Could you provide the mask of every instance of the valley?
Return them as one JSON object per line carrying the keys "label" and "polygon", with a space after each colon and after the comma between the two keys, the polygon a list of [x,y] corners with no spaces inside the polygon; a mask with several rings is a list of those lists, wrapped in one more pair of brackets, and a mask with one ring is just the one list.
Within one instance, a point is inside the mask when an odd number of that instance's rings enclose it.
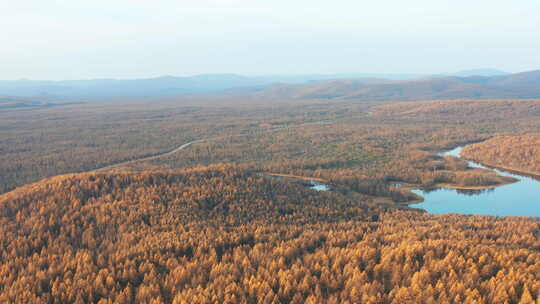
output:
{"label": "valley", "polygon": [[[1,302],[64,303],[216,303],[324,303],[454,303],[516,303],[523,298],[540,296],[539,223],[534,202],[536,187],[531,187],[526,213],[514,195],[503,195],[499,203],[515,212],[502,212],[493,205],[482,205],[483,194],[462,206],[461,197],[475,198],[446,190],[419,192],[410,189],[435,189],[442,186],[464,189],[482,189],[495,187],[494,194],[523,184],[492,170],[473,168],[468,161],[437,152],[460,146],[475,147],[515,134],[540,134],[540,120],[534,113],[540,106],[540,100],[461,100],[400,102],[349,100],[280,100],[192,99],[181,98],[154,100],[151,107],[141,102],[95,103],[48,108],[0,110],[1,166],[0,224],[2,235],[0,294]],[[448,191],[455,194],[444,198],[443,210],[432,195]],[[529,217],[497,217],[493,215],[525,215]],[[503,293],[492,284],[510,291]]]}
{"label": "valley", "polygon": [[0,304],[540,304],[540,17],[540,1],[384,1],[250,1],[246,0],[148,1],[49,1],[29,0],[0,3],[0,196]]}

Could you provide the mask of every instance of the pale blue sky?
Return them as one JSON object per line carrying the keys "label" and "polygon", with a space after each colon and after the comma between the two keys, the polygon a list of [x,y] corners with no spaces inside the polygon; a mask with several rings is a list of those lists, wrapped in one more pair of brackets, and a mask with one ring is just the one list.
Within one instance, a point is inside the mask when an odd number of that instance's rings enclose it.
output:
{"label": "pale blue sky", "polygon": [[146,0],[0,0],[0,79],[51,79],[130,78],[175,75],[179,76],[206,73],[236,73],[250,75],[273,74],[344,73],[438,73],[486,67],[497,68],[512,72],[540,69],[540,1],[536,0],[408,0],[380,0],[376,1],[346,0]]}

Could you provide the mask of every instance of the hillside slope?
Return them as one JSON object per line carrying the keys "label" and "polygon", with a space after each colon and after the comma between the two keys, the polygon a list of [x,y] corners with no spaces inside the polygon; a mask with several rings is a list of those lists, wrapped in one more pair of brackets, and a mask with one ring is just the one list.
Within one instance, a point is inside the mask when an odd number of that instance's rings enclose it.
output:
{"label": "hillside slope", "polygon": [[321,82],[303,85],[289,85],[273,87],[258,93],[257,96],[268,98],[290,98],[309,99],[313,98],[334,99],[379,100],[415,100],[465,98],[535,98],[540,97],[540,70],[522,73],[489,77],[483,76],[459,77],[439,77],[410,80],[394,81],[388,80],[382,81],[338,80],[327,82]]}
{"label": "hillside slope", "polygon": [[483,100],[465,99],[457,99],[455,100],[441,100],[419,101],[402,102],[378,106],[373,109],[374,116],[378,118],[388,118],[410,120],[464,121],[471,122],[494,121],[522,121],[526,119],[535,119],[540,116],[540,99],[487,99]]}
{"label": "hillside slope", "polygon": [[224,91],[232,93],[257,91],[278,84],[303,84],[315,81],[325,81],[333,79],[356,78],[370,78],[375,77],[393,79],[410,79],[422,77],[422,75],[396,74],[338,74],[304,75],[246,76],[234,74],[204,74],[184,77],[166,76],[152,78],[132,79],[101,79],[56,81],[40,80],[0,80],[0,95],[33,97],[70,98],[103,98],[126,97],[154,97],[200,94],[209,94],[219,92],[220,96]]}
{"label": "hillside slope", "polygon": [[365,201],[352,201],[334,192],[318,192],[299,185],[274,179],[258,178],[235,167],[219,165],[178,171],[141,173],[84,174],[59,176],[26,186],[0,196],[0,232],[3,237],[0,255],[0,302],[5,303],[450,303],[530,303],[540,296],[540,222],[534,219],[457,216],[432,216],[413,211],[393,211]]}
{"label": "hillside slope", "polygon": [[503,167],[512,169],[536,174],[540,175],[540,136],[536,135],[523,135],[521,136],[501,136],[495,137],[483,142],[468,146],[463,150],[462,155],[467,158],[474,160],[478,162],[499,167]]}

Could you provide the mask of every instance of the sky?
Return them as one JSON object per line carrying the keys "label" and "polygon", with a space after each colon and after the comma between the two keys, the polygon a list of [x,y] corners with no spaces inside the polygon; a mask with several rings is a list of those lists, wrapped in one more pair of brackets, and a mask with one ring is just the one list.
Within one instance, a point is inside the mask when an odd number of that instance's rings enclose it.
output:
{"label": "sky", "polygon": [[511,72],[540,69],[540,0],[509,0],[379,0],[375,1],[349,0],[160,0],[0,0],[0,79],[46,79],[143,78],[167,75],[182,76],[212,73],[234,73],[248,75],[362,73],[410,73],[433,74],[480,68],[495,68]]}

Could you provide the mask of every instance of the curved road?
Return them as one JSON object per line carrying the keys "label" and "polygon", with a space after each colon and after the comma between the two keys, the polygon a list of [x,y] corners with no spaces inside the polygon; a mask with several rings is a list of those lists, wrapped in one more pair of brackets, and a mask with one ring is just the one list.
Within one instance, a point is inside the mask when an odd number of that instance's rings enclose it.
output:
{"label": "curved road", "polygon": [[205,139],[199,139],[201,140],[196,140],[183,144],[180,146],[171,151],[158,154],[146,157],[140,158],[135,159],[118,163],[107,166],[89,171],[90,172],[95,172],[114,168],[126,165],[137,162],[157,159],[163,157],[172,155],[188,147],[193,144],[201,142],[206,141]]}
{"label": "curved road", "polygon": [[[239,134],[217,137],[196,140],[188,142],[179,146],[173,150],[168,152],[160,153],[155,155],[139,158],[134,159],[114,164],[88,171],[86,172],[96,172],[111,169],[122,166],[130,164],[137,162],[146,161],[152,160],[172,155],[192,145],[193,144],[212,140],[224,137],[230,137],[247,136],[252,134],[250,133],[246,133],[244,134]],[[289,126],[279,127],[267,130],[265,132],[273,132],[285,129],[292,128],[296,128],[308,125],[323,124],[327,124],[335,122],[335,120],[322,120],[320,121],[310,122],[294,126]]]}

